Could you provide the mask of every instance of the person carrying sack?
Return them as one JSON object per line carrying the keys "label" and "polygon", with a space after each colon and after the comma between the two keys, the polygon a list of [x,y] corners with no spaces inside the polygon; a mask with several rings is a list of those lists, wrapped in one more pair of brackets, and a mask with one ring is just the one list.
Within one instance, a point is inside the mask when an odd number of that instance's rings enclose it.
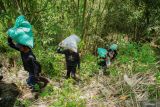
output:
{"label": "person carrying sack", "polygon": [[76,68],[78,67],[79,70],[80,68],[80,58],[79,53],[77,53],[68,49],[64,50],[60,47],[58,47],[57,52],[65,55],[66,64],[67,70],[66,79],[70,78],[70,74],[72,78],[75,79],[76,79]]}
{"label": "person carrying sack", "polygon": [[[31,48],[33,48],[33,37],[31,29],[31,25],[30,24],[24,17],[25,16],[19,16],[16,20],[15,26],[13,28],[9,29],[7,33],[9,37],[8,38],[8,45],[12,48],[18,51],[20,51],[21,55],[21,57],[23,64],[24,70],[28,71],[29,75],[28,80],[27,78],[27,83],[34,92],[35,90],[35,85],[41,81],[45,84],[42,87],[46,86],[49,81],[48,80],[44,78],[39,76],[39,75],[41,72],[41,66],[37,60],[36,59],[35,55],[33,53]],[[17,44],[14,44],[13,41],[14,40]]]}
{"label": "person carrying sack", "polygon": [[58,50],[57,48],[57,53],[60,53],[65,55],[66,64],[67,70],[66,79],[70,78],[70,75],[73,79],[77,79],[76,76],[76,68],[78,67],[79,70],[80,68],[80,58],[77,48],[77,43],[80,42],[80,38],[79,37],[75,35],[72,35],[68,37],[62,41],[59,45]]}
{"label": "person carrying sack", "polygon": [[41,87],[45,87],[47,85],[48,81],[48,80],[44,78],[39,76],[39,75],[41,72],[41,66],[38,61],[37,61],[35,56],[32,51],[30,47],[19,44],[15,45],[10,37],[8,39],[8,45],[12,48],[18,51],[20,51],[21,55],[21,57],[23,64],[24,70],[28,71],[29,75],[28,80],[27,78],[27,83],[30,87],[33,90],[31,91],[35,91],[34,89],[35,83],[36,85],[39,81],[43,81],[44,82],[44,86]]}
{"label": "person carrying sack", "polygon": [[116,57],[118,53],[117,52],[117,48],[118,48],[117,44],[112,44],[109,48],[108,50],[104,48],[98,48],[98,52],[97,50],[98,56],[98,64],[103,70],[104,68],[104,72],[107,68],[107,67],[111,65],[111,63]]}

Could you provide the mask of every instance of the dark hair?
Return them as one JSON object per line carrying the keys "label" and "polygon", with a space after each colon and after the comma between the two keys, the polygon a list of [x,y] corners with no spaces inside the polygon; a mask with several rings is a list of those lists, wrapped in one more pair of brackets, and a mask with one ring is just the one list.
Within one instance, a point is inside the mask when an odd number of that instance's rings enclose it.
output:
{"label": "dark hair", "polygon": [[18,47],[22,47],[32,49],[29,47],[21,44],[17,44]]}

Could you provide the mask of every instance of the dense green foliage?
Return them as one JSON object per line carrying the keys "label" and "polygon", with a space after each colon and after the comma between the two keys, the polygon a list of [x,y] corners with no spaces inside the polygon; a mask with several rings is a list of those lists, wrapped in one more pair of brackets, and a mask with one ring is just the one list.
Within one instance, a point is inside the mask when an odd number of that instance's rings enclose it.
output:
{"label": "dense green foliage", "polygon": [[[158,61],[160,60],[160,0],[89,0],[0,0],[0,53],[2,57],[0,55],[0,64],[1,62],[1,58],[4,57],[14,62],[18,65],[16,69],[20,69],[22,63],[18,53],[8,47],[6,31],[13,26],[17,16],[21,15],[25,15],[27,19],[32,25],[35,38],[35,46],[33,51],[42,66],[43,71],[43,75],[51,79],[52,83],[49,84],[39,97],[45,101],[50,101],[50,107],[85,107],[87,103],[86,99],[82,98],[81,88],[88,85],[100,72],[97,62],[96,50],[99,46],[105,48],[112,43],[118,43],[118,54],[117,58],[111,65],[104,74],[106,77],[111,79],[110,84],[114,84],[119,87],[123,87],[118,94],[121,95],[128,95],[130,99],[135,99],[135,94],[131,87],[125,84],[118,86],[116,81],[122,80],[124,74],[128,74],[130,76],[138,74],[146,76],[148,74],[156,78],[155,84],[148,84],[143,87],[144,91],[148,93],[148,99],[156,99],[160,98],[160,89],[156,86],[160,84],[160,69]],[[77,71],[77,76],[81,78],[81,82],[78,85],[73,79],[66,80],[62,77],[66,74],[65,67],[65,61],[64,56],[56,53],[56,50],[58,43],[71,34],[77,34],[82,40],[78,47],[81,57],[81,69]],[[29,100],[23,100],[22,103],[29,107],[33,102]],[[100,94],[100,96],[96,96],[98,101],[101,101],[99,97],[105,96]],[[62,83],[59,85],[54,85],[57,83]],[[17,106],[19,103],[17,100]]]}

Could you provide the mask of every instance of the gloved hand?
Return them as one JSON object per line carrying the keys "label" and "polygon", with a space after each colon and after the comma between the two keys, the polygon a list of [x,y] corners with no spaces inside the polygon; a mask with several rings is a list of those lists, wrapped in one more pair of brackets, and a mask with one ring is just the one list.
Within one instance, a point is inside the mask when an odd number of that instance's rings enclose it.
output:
{"label": "gloved hand", "polygon": [[12,38],[10,37],[8,37],[8,41],[9,43],[12,42]]}
{"label": "gloved hand", "polygon": [[62,42],[61,42],[57,45],[60,47],[62,47]]}

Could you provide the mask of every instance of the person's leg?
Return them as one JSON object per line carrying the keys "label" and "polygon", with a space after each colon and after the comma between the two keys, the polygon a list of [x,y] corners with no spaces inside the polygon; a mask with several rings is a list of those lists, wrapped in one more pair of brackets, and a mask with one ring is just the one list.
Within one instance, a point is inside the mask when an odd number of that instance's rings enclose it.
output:
{"label": "person's leg", "polygon": [[27,84],[32,88],[34,88],[35,83],[36,85],[36,80],[34,74],[29,72],[29,78],[27,80]]}
{"label": "person's leg", "polygon": [[67,79],[70,78],[70,74],[72,69],[70,66],[67,66],[67,72],[66,77]]}
{"label": "person's leg", "polygon": [[41,89],[42,88],[46,87],[49,82],[48,79],[44,78],[46,77],[39,76],[39,78],[40,79],[37,81],[41,83],[42,81],[42,85],[40,84]]}
{"label": "person's leg", "polygon": [[109,75],[111,73],[107,70],[108,66],[107,63],[104,63],[103,70],[103,74],[105,75]]}
{"label": "person's leg", "polygon": [[71,70],[71,74],[72,78],[74,78],[75,80],[76,76],[76,66],[73,66]]}
{"label": "person's leg", "polygon": [[100,69],[103,69],[104,66],[106,66],[106,62],[104,61],[100,61],[99,63]]}

